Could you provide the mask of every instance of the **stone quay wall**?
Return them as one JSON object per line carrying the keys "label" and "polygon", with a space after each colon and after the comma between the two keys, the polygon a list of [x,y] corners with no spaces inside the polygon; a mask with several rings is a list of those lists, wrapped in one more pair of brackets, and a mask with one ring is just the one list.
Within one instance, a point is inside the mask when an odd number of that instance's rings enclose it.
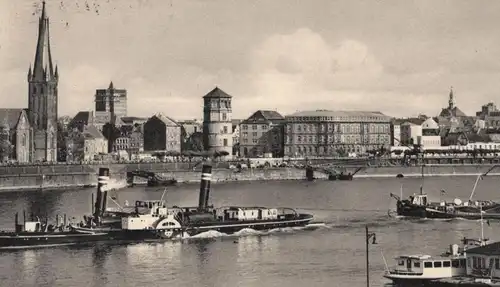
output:
{"label": "stone quay wall", "polygon": [[[36,190],[45,189],[60,189],[96,186],[98,167],[109,167],[112,180],[117,188],[126,187],[126,172],[138,169],[154,171],[168,178],[174,178],[180,183],[200,181],[200,165],[193,169],[194,163],[186,168],[172,168],[173,163],[140,163],[131,165],[123,164],[83,165],[51,165],[29,166],[0,166],[0,191]],[[233,170],[218,167],[214,164],[213,177],[213,182],[261,180],[294,180],[305,179],[305,170],[291,167],[245,169],[240,172]],[[495,165],[489,164],[476,164],[442,165],[428,165],[424,167],[424,176],[453,176],[478,175],[486,172]],[[396,177],[399,173],[406,177],[420,177],[422,168],[418,166],[385,166],[379,167],[375,166],[364,168],[353,177],[358,178],[389,177]],[[319,179],[326,179],[328,175],[315,171],[315,177]],[[500,175],[500,168],[492,170],[489,175]],[[344,172],[354,172],[355,167],[346,167]],[[178,165],[186,163],[174,163]]]}

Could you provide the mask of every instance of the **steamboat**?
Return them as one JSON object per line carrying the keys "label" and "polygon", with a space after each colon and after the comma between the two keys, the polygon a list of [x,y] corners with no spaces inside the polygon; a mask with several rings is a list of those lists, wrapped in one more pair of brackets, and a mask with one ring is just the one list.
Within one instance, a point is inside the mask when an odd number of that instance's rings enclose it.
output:
{"label": "steamboat", "polygon": [[189,237],[208,231],[216,231],[229,234],[248,228],[256,230],[267,230],[288,227],[306,227],[313,219],[313,215],[298,212],[290,208],[241,207],[235,206],[222,207],[218,208],[208,205],[210,191],[211,171],[212,167],[208,165],[203,165],[199,197],[199,203],[197,207],[168,207],[163,199],[146,201],[136,201],[133,207],[121,207],[117,209],[107,208],[109,168],[100,168],[97,189],[97,195],[93,207],[93,214],[89,216],[84,216],[84,220],[78,224],[67,223],[65,218],[63,223],[54,225],[48,224],[46,219],[43,223],[39,218],[28,221],[24,215],[23,224],[19,224],[18,214],[15,215],[15,231],[0,231],[0,249],[11,249],[45,247],[68,245],[79,245],[97,242],[119,243],[126,242],[139,242]]}
{"label": "steamboat", "polygon": [[[107,193],[103,183],[99,182],[93,215],[84,218],[85,224],[74,227],[77,232],[107,233],[110,240],[129,241],[136,241],[181,238],[189,237],[208,231],[217,231],[222,233],[231,234],[245,229],[266,230],[289,227],[306,227],[313,219],[313,215],[299,212],[291,208],[281,207],[274,208],[229,206],[216,208],[209,204],[212,166],[204,164],[202,170],[198,206],[192,207],[182,207],[176,206],[168,207],[164,200],[136,201],[134,206],[111,211],[106,208]],[[100,168],[100,177],[109,177],[109,170],[105,168]]]}

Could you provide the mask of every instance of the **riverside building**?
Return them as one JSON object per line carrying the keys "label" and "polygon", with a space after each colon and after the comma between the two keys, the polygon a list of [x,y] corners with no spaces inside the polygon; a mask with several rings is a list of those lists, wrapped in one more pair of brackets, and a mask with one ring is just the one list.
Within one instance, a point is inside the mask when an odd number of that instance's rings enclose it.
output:
{"label": "riverside building", "polygon": [[350,153],[364,153],[368,151],[390,146],[391,138],[390,117],[379,112],[363,111],[340,111],[316,110],[314,111],[302,111],[289,115],[285,117],[285,156],[293,157],[306,156],[332,156]]}

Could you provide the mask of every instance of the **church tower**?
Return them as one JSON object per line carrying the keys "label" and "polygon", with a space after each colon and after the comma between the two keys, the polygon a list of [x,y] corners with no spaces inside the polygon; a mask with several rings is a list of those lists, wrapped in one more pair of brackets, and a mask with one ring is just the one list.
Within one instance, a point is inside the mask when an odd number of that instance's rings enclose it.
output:
{"label": "church tower", "polygon": [[45,1],[43,1],[42,13],[39,19],[38,36],[33,69],[30,67],[28,73],[29,96],[28,115],[33,130],[32,145],[32,152],[31,161],[45,161],[50,162],[57,161],[57,120],[58,98],[58,80],[59,78],[57,65],[54,69],[50,48],[49,25],[49,19],[46,13]]}

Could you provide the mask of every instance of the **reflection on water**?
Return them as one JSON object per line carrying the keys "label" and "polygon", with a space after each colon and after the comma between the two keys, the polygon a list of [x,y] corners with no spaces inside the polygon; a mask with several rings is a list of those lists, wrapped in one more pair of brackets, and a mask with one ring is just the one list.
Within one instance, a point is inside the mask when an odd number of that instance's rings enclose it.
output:
{"label": "reflection on water", "polygon": [[[250,235],[237,238],[228,236],[210,239],[192,239],[175,242],[114,246],[98,245],[90,247],[74,247],[19,251],[0,253],[0,286],[95,287],[162,286],[188,287],[237,286],[249,287],[258,286],[286,286],[290,287],[317,286],[356,287],[365,285],[365,224],[369,224],[371,232],[377,233],[377,245],[370,246],[371,286],[383,286],[387,281],[382,278],[385,266],[381,256],[381,250],[390,265],[394,264],[391,259],[402,253],[412,253],[441,254],[451,243],[458,243],[463,236],[478,237],[480,233],[480,222],[457,220],[444,221],[404,220],[386,217],[390,201],[389,192],[399,190],[402,180],[405,184],[405,190],[418,190],[422,181],[409,178],[400,180],[386,179],[361,179],[350,182],[338,182],[318,181],[305,185],[297,182],[282,182],[217,184],[212,194],[214,205],[219,206],[221,202],[235,204],[254,205],[311,207],[320,220],[328,221],[328,227],[312,231],[274,232],[260,236]],[[3,219],[0,226],[12,229],[14,213],[36,209],[47,210],[52,221],[56,214],[66,214],[79,217],[90,212],[90,194],[94,189],[63,192],[44,192],[0,194],[0,215]],[[425,183],[431,197],[439,198],[439,189],[450,190],[445,197],[450,200],[456,197],[466,198],[470,193],[470,186],[476,178],[428,178]],[[169,188],[167,198],[171,204],[193,203],[197,201],[197,186],[181,186]],[[163,192],[152,189],[132,188],[119,191],[119,202],[126,200],[133,202],[138,199],[158,199]],[[481,199],[495,199],[498,177],[486,178],[481,183],[483,190],[476,195]],[[484,224],[485,235],[493,240],[500,239],[496,231],[500,226],[500,222],[491,221],[491,226]]]}

